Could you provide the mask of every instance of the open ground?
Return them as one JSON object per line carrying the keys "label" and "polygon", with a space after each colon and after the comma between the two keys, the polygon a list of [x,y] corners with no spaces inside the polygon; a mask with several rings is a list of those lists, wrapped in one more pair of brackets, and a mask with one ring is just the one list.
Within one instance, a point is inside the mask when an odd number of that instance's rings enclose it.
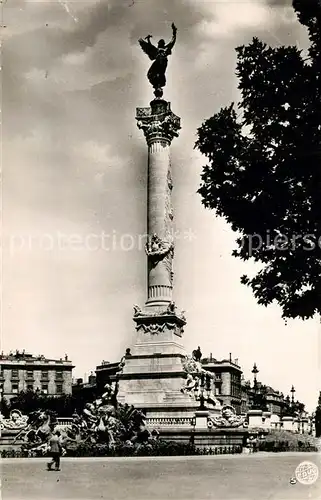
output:
{"label": "open ground", "polygon": [[2,499],[63,500],[71,499],[84,500],[108,499],[117,500],[164,500],[170,498],[174,500],[203,500],[207,499],[228,500],[304,500],[321,498],[321,477],[311,485],[305,485],[298,482],[291,484],[290,479],[295,476],[295,469],[303,461],[311,461],[320,468],[321,458],[317,453],[258,453],[250,455],[239,455],[184,457],[95,458],[63,458],[60,472],[47,472],[46,467],[46,459],[3,459],[1,463],[1,479]]}

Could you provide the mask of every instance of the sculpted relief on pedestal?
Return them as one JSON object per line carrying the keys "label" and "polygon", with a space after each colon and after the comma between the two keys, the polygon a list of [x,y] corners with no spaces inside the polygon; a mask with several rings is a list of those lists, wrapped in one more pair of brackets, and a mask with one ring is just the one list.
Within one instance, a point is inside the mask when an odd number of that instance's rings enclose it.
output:
{"label": "sculpted relief on pedestal", "polygon": [[175,316],[184,322],[186,322],[185,311],[178,313],[176,305],[174,301],[171,301],[166,308],[162,307],[157,308],[152,311],[144,310],[137,305],[133,305],[134,311],[134,318],[143,317],[153,317],[158,318],[164,316]]}
{"label": "sculpted relief on pedestal", "polygon": [[235,428],[243,426],[246,426],[245,418],[239,415],[236,415],[236,411],[232,406],[228,405],[224,405],[219,416],[208,417],[208,428],[218,427],[219,428]]}
{"label": "sculpted relief on pedestal", "polygon": [[24,415],[18,410],[12,410],[8,419],[4,418],[0,412],[0,429],[3,430],[5,429],[11,431],[15,431],[23,429],[27,426],[28,418],[28,416]]}
{"label": "sculpted relief on pedestal", "polygon": [[177,336],[182,336],[184,330],[183,328],[186,322],[184,311],[180,313],[178,312],[174,301],[172,301],[166,306],[160,306],[154,310],[143,309],[136,305],[134,305],[134,319],[137,323],[136,327],[136,331],[143,330],[144,333],[159,334],[167,330],[172,330]]}

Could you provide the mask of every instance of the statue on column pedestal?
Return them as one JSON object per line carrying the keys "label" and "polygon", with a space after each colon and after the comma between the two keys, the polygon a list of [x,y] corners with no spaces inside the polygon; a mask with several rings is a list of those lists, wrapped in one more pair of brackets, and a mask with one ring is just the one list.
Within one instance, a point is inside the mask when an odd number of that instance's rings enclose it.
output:
{"label": "statue on column pedestal", "polygon": [[176,41],[176,37],[177,29],[173,22],[172,25],[173,34],[171,40],[167,45],[163,39],[159,40],[157,47],[150,42],[152,35],[148,35],[145,39],[139,39],[140,46],[153,62],[147,74],[148,79],[153,87],[155,96],[158,98],[162,97],[163,93],[162,87],[166,86],[166,79],[165,74],[168,61],[168,57],[171,53]]}

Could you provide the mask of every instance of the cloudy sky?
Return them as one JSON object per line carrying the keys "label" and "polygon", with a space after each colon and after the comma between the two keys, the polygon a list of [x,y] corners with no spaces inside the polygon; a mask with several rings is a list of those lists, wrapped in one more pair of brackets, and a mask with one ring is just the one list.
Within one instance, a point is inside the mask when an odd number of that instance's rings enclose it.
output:
{"label": "cloudy sky", "polygon": [[139,236],[146,231],[146,149],[142,133],[135,127],[136,106],[147,106],[153,95],[145,75],[149,65],[148,57],[140,50],[137,39],[150,33],[156,37],[171,37],[170,25],[173,20],[178,28],[178,41],[169,63],[168,82],[164,97],[172,102],[172,110],[182,118],[182,132],[172,147],[175,217],[179,235],[176,245],[175,294],[177,305],[186,311],[188,322],[185,335],[185,346],[188,352],[199,344],[204,354],[212,353],[215,358],[237,357],[248,379],[255,360],[260,370],[259,379],[287,394],[293,383],[299,397],[312,409],[316,404],[320,376],[318,359],[320,330],[317,321],[289,321],[286,326],[277,307],[264,308],[257,305],[249,290],[239,283],[240,275],[253,269],[250,263],[244,264],[231,257],[235,237],[224,222],[202,207],[198,189],[203,160],[193,148],[197,128],[203,120],[238,97],[235,69],[235,47],[248,42],[256,35],[271,44],[306,44],[306,35],[295,19],[289,0],[197,0],[73,0],[7,0],[3,7],[2,66],[3,262],[1,350],[21,349],[54,357],[68,353],[76,365],[75,375],[83,376],[103,360],[115,361],[135,341],[135,332],[132,318],[133,304],[143,304],[145,299],[146,260]]}

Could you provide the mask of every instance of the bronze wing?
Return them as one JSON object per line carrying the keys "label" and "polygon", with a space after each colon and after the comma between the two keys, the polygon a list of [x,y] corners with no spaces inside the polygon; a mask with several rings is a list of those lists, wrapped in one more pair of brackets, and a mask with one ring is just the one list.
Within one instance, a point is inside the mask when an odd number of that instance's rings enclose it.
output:
{"label": "bronze wing", "polygon": [[158,51],[156,47],[149,41],[148,42],[142,39],[138,39],[139,43],[144,52],[148,55],[151,60],[155,60],[158,54]]}

